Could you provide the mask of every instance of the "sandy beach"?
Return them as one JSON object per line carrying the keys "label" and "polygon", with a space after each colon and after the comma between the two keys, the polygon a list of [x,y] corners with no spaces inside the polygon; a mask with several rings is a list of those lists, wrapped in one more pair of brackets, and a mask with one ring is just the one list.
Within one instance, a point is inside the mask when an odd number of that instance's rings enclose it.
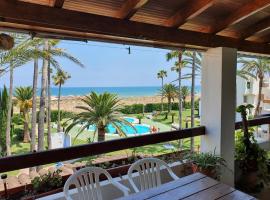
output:
{"label": "sandy beach", "polygon": [[[126,105],[139,104],[156,103],[160,103],[161,101],[161,96],[147,96],[143,97],[129,97],[121,98],[121,104]],[[69,111],[78,113],[80,110],[76,108],[76,106],[80,106],[84,104],[79,100],[83,97],[75,96],[77,97],[67,96],[61,98],[61,110]],[[51,106],[52,110],[57,110],[57,99],[56,97],[52,97]],[[166,102],[166,100],[163,101]]]}
{"label": "sandy beach", "polygon": [[[121,103],[124,105],[141,104],[156,103],[160,103],[161,101],[161,96],[146,96],[142,97],[127,97],[121,98]],[[76,108],[76,106],[80,106],[84,104],[79,100],[83,97],[77,96],[64,96],[66,97],[61,97],[61,110],[69,111],[78,113],[80,110]],[[52,106],[52,110],[57,110],[57,97],[52,97],[51,106]],[[189,101],[191,97],[187,97],[187,101]],[[164,99],[164,103],[166,103],[168,99]],[[176,98],[174,102],[178,102]]]}

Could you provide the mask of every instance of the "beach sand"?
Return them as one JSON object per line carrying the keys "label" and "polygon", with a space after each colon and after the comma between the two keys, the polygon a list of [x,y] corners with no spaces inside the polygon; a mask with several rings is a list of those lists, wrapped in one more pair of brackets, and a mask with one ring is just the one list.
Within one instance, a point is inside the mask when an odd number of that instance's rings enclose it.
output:
{"label": "beach sand", "polygon": [[[140,104],[155,103],[160,103],[161,101],[161,97],[159,96],[150,96],[146,97],[129,97],[121,98],[121,99],[120,103],[124,105]],[[61,110],[74,112],[77,113],[81,111],[75,107],[85,105],[79,100],[83,97],[74,97],[70,96],[68,97],[62,97],[61,100]],[[51,109],[53,110],[57,110],[57,98],[55,97],[53,97],[51,103]],[[166,102],[166,100],[163,101]]]}
{"label": "beach sand", "polygon": [[[125,105],[140,104],[156,103],[160,103],[161,101],[161,96],[146,96],[142,97],[127,97],[121,98],[121,104]],[[61,97],[61,110],[74,112],[77,113],[81,111],[75,107],[85,105],[79,100],[83,97],[67,96],[65,97]],[[56,97],[52,97],[51,106],[52,110],[57,110],[57,99]],[[187,97],[187,101],[189,101],[191,97]],[[164,99],[164,103],[167,103],[167,99]],[[176,98],[174,102],[178,102]]]}

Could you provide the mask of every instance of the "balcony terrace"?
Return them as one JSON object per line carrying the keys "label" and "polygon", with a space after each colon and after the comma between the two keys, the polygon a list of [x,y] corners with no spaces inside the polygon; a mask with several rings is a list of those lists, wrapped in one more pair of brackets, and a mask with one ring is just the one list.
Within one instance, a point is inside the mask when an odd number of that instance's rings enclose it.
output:
{"label": "balcony terrace", "polygon": [[[269,58],[270,52],[270,0],[226,0],[222,1],[214,0],[170,0],[166,1],[158,0],[92,0],[88,1],[80,0],[0,0],[0,30],[28,33],[35,37],[83,41],[101,41],[114,43],[139,45],[170,49],[174,50],[185,49],[201,51],[203,55],[202,68],[201,121],[200,127],[119,139],[66,148],[31,153],[0,158],[0,173],[4,173],[9,171],[90,156],[103,154],[115,151],[198,136],[201,136],[200,152],[214,151],[226,160],[227,167],[233,171],[226,170],[222,171],[221,182],[234,188],[235,180],[235,164],[234,160],[235,148],[235,130],[242,128],[240,122],[235,123],[237,54]],[[270,125],[270,117],[265,116],[248,121],[248,126]],[[118,193],[114,193],[115,196],[110,196],[114,191],[104,182],[102,187],[107,200],[120,197]],[[7,185],[8,193],[15,193],[17,189],[28,188],[27,180],[21,187],[14,187]],[[177,175],[183,176],[181,163],[171,165]],[[1,194],[5,199],[9,194],[5,193],[5,183],[0,183]],[[128,186],[126,177],[116,179]],[[63,199],[62,193],[49,198]],[[167,173],[161,172],[165,182],[168,181]],[[269,147],[269,141],[266,141],[262,146]],[[216,199],[205,195],[205,199]],[[234,199],[230,194],[226,199]],[[67,177],[71,171],[66,170]],[[241,194],[236,199],[242,199]]]}

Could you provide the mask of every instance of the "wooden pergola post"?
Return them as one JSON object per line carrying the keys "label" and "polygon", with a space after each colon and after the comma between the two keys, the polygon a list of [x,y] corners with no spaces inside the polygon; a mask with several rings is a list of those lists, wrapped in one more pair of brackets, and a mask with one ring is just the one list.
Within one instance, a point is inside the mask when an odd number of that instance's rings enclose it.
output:
{"label": "wooden pergola post", "polygon": [[236,78],[237,56],[237,50],[230,48],[221,47],[210,49],[203,55],[202,74],[201,115],[201,124],[206,127],[206,135],[201,137],[201,151],[206,152],[213,151],[225,159],[230,170],[226,169],[222,169],[221,181],[232,186],[234,185],[234,145],[235,117],[236,95]]}

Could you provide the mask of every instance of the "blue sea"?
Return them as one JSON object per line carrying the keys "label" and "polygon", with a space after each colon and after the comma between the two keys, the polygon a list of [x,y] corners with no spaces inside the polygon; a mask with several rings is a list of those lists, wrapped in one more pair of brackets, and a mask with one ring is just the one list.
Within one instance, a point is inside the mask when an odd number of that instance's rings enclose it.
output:
{"label": "blue sea", "polygon": [[[160,92],[161,87],[159,86],[135,86],[131,87],[62,87],[61,94],[63,96],[81,96],[86,95],[93,91],[100,94],[101,93],[107,92],[116,94],[120,96],[121,97],[132,97],[147,96],[151,96],[158,95]],[[56,87],[52,87],[51,90],[51,95],[53,96],[57,96],[58,94],[58,88]],[[196,86],[195,89],[196,94],[200,94],[201,92],[201,86]],[[38,94],[39,95],[40,94],[40,90],[39,89]],[[1,92],[2,88],[0,88]]]}
{"label": "blue sea", "polygon": [[[130,97],[135,96],[133,97],[144,96],[152,96],[156,95],[160,93],[160,87],[158,86],[142,86],[134,87],[136,86],[132,87],[63,87],[61,91],[62,96],[80,96],[88,94],[91,92],[102,93],[107,92],[116,94],[120,96],[121,97]],[[52,89],[51,87],[51,92],[52,96],[57,96],[58,94],[58,88],[54,87]],[[195,93],[200,93],[200,86],[196,86],[195,90],[197,92]]]}

